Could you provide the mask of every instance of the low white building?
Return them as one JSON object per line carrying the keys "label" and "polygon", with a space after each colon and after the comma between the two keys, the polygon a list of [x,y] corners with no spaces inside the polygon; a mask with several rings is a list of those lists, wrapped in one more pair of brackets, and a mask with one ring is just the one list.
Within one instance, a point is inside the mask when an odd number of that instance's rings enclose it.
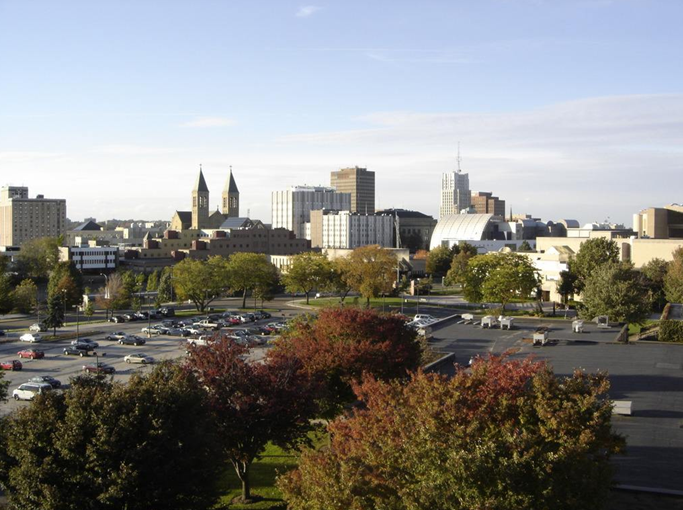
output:
{"label": "low white building", "polygon": [[73,261],[77,269],[84,273],[108,273],[116,270],[119,263],[119,251],[118,247],[102,246],[75,246],[71,247],[60,247],[60,261]]}
{"label": "low white building", "polygon": [[311,211],[310,232],[311,248],[326,248],[352,249],[363,246],[374,245],[385,247],[392,247],[394,240],[394,232],[396,228],[395,217],[389,214],[370,214],[352,213],[348,211],[326,210]]}

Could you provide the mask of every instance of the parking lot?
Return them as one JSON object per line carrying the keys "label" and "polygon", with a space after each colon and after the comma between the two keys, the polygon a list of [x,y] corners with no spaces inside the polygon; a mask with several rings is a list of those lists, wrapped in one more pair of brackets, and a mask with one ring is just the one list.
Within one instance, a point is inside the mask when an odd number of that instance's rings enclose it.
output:
{"label": "parking lot", "polygon": [[[4,371],[5,380],[10,382],[9,390],[10,398],[6,403],[0,404],[0,415],[6,414],[20,407],[28,405],[26,401],[15,401],[11,399],[11,391],[32,377],[40,375],[49,375],[61,381],[64,386],[68,387],[69,379],[83,373],[83,366],[100,362],[114,367],[116,371],[113,377],[115,381],[125,381],[134,373],[150,370],[150,366],[141,364],[129,364],[124,361],[126,355],[136,353],[145,353],[158,361],[178,358],[185,355],[187,339],[179,336],[153,335],[149,338],[141,333],[141,329],[147,326],[147,321],[137,321],[118,324],[106,323],[94,324],[87,327],[81,326],[80,338],[89,338],[99,343],[99,347],[94,351],[97,355],[90,353],[85,357],[63,354],[64,348],[71,344],[71,340],[54,341],[35,343],[20,342],[15,335],[14,341],[0,344],[0,361],[19,359],[18,352],[31,347],[45,352],[45,357],[41,359],[21,359],[22,371]],[[129,334],[135,334],[145,339],[146,343],[142,346],[128,345],[120,345],[117,341],[105,340],[106,335],[119,331]],[[269,337],[260,337],[264,344],[253,348],[251,354],[252,359],[258,359],[264,356],[267,346],[265,340]],[[251,325],[261,325],[282,320],[280,316],[251,323]],[[234,329],[250,327],[250,323],[232,328],[224,328],[224,332]],[[64,328],[61,333],[71,332],[73,328]],[[89,334],[88,331],[100,331],[100,334]]]}
{"label": "parking lot", "polygon": [[[615,457],[616,478],[619,483],[634,486],[682,490],[680,474],[683,470],[683,345],[640,342],[633,344],[621,344],[614,342],[620,328],[599,328],[593,324],[587,324],[583,334],[571,333],[571,321],[551,320],[517,320],[513,330],[483,329],[478,325],[468,325],[451,322],[434,328],[434,339],[430,343],[437,350],[455,353],[457,363],[467,364],[471,356],[484,355],[490,352],[500,354],[511,349],[513,358],[532,355],[551,364],[557,375],[570,375],[577,367],[593,373],[598,370],[608,371],[611,383],[610,397],[614,400],[627,400],[632,402],[632,416],[614,416],[613,423],[617,431],[627,438],[627,454]],[[550,327],[549,342],[545,347],[533,346],[529,340],[538,326]]]}

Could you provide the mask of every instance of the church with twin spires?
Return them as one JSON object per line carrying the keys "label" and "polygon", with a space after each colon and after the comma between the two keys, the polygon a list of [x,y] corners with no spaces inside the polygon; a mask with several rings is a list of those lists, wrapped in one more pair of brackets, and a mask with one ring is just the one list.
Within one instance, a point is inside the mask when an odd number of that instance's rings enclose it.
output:
{"label": "church with twin spires", "polygon": [[199,173],[192,194],[192,211],[176,211],[171,221],[170,230],[178,231],[210,229],[219,229],[228,218],[239,218],[239,192],[233,176],[231,166],[222,194],[221,211],[218,207],[214,212],[210,213],[209,206],[209,191],[200,165]]}

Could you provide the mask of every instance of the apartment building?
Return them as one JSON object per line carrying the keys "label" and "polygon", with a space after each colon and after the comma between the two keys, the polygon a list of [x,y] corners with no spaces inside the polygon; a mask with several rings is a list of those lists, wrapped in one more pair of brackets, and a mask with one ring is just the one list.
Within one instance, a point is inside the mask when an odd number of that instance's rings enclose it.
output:
{"label": "apartment building", "polygon": [[335,188],[319,186],[295,186],[288,190],[272,192],[272,229],[281,228],[293,231],[297,238],[306,239],[306,224],[310,222],[311,211],[325,209],[351,211],[351,193],[338,192]]}
{"label": "apartment building", "polygon": [[383,247],[393,247],[395,224],[395,217],[388,214],[363,214],[346,211],[320,210],[311,211],[310,232],[311,248],[322,248],[353,249],[361,246],[374,245],[379,245]]}
{"label": "apartment building", "polygon": [[0,247],[20,247],[24,243],[31,240],[46,237],[57,237],[66,234],[66,199],[47,199],[42,195],[38,195],[34,198],[29,198],[29,188],[22,186],[4,186],[0,191]]}

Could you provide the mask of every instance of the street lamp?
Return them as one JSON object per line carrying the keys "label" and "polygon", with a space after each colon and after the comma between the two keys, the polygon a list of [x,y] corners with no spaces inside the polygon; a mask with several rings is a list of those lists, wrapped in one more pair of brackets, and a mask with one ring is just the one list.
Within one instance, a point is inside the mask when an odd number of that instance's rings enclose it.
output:
{"label": "street lamp", "polygon": [[415,287],[417,299],[416,300],[416,314],[419,314],[419,286],[420,278],[417,278],[417,284]]}
{"label": "street lamp", "polygon": [[61,291],[63,295],[63,305],[64,313],[63,326],[65,327],[67,323],[66,318],[66,295],[67,289],[62,289]]}
{"label": "street lamp", "polygon": [[[105,289],[104,299],[107,300],[109,299],[108,279],[108,275],[104,274],[105,273],[101,273],[99,274],[105,278],[105,284],[104,291]],[[108,312],[108,308],[105,308],[105,322],[108,321],[109,317]]]}
{"label": "street lamp", "polygon": [[77,321],[76,320],[77,335],[77,341],[79,338],[79,328],[80,316],[79,318],[80,306],[78,305],[76,305]]}

